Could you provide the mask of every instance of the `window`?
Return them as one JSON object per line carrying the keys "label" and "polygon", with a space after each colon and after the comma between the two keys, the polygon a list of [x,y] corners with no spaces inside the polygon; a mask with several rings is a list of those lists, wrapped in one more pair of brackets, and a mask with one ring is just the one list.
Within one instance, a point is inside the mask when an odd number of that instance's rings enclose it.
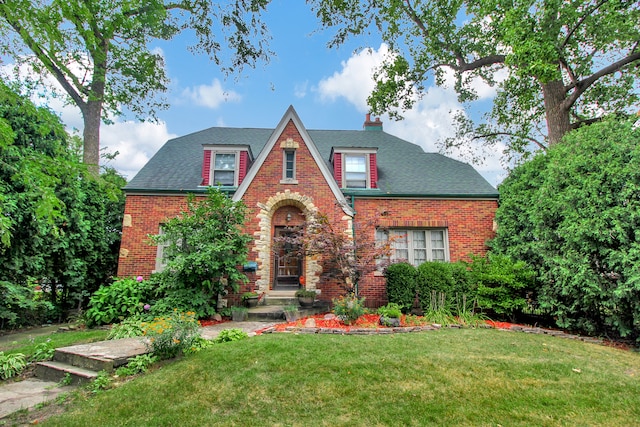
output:
{"label": "window", "polygon": [[236,153],[216,153],[215,158],[212,185],[235,186],[236,159]]}
{"label": "window", "polygon": [[449,261],[447,238],[447,234],[446,229],[414,229],[406,230],[393,229],[389,230],[376,230],[376,240],[383,241],[389,240],[389,236],[393,239],[390,263],[406,261],[413,265],[417,266],[427,261]]}
{"label": "window", "polygon": [[366,163],[367,156],[364,154],[345,154],[344,159],[345,181],[345,188],[367,188],[367,161]]}
{"label": "window", "polygon": [[296,157],[295,155],[296,153],[294,149],[284,149],[283,152],[283,176],[282,183],[296,183]]}
{"label": "window", "polygon": [[[158,273],[163,271],[166,265],[165,254],[166,249],[170,246],[171,243],[165,242],[163,243],[159,243],[157,246],[156,260],[154,272],[158,272]],[[163,235],[165,234],[161,223],[159,227],[158,235]]]}

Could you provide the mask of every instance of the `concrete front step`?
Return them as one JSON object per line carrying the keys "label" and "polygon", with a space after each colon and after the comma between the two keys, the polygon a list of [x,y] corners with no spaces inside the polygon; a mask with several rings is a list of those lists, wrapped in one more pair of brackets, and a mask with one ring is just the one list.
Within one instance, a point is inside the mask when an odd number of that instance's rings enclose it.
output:
{"label": "concrete front step", "polygon": [[127,364],[132,357],[148,353],[144,338],[128,338],[124,339],[104,341],[88,344],[83,344],[55,349],[53,362],[39,362],[36,366],[36,377],[53,381],[60,381],[69,373],[72,378],[73,383],[80,383],[90,381],[96,377],[98,372],[104,370],[110,372],[116,368]]}
{"label": "concrete front step", "polygon": [[94,380],[98,376],[98,372],[91,370],[74,366],[64,363],[53,361],[49,361],[45,362],[37,362],[35,369],[35,376],[41,380],[52,381],[58,383],[65,379],[69,373],[71,380],[68,385],[80,385]]}
{"label": "concrete front step", "polygon": [[[248,320],[253,321],[266,321],[283,320],[285,319],[284,310],[285,305],[262,305],[248,310]],[[322,301],[316,301],[313,307],[309,308],[303,308],[298,305],[298,310],[302,317],[329,312],[329,304]],[[297,299],[293,305],[297,305]]]}

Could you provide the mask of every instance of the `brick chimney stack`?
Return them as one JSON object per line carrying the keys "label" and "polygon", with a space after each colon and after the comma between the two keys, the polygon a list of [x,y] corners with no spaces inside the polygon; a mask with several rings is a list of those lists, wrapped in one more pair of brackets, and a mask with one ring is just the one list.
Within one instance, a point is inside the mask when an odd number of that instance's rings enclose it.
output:
{"label": "brick chimney stack", "polygon": [[363,129],[366,131],[382,131],[383,129],[383,125],[379,117],[374,120],[371,120],[371,114],[367,112],[365,121],[363,125]]}

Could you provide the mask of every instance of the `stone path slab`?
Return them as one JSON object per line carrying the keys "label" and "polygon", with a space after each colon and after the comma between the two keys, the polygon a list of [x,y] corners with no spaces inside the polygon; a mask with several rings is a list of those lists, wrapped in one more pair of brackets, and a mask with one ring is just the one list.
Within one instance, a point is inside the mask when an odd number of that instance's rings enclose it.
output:
{"label": "stone path slab", "polygon": [[71,386],[60,387],[58,383],[32,378],[17,382],[8,383],[0,387],[0,419],[10,414],[23,409],[30,409],[40,404],[54,399],[61,394],[75,389]]}

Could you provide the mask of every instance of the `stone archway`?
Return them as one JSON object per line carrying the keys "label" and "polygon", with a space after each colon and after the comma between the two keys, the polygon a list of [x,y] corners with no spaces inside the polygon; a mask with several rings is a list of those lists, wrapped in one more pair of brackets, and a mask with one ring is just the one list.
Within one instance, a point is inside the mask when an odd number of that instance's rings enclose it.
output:
{"label": "stone archway", "polygon": [[[256,273],[257,278],[256,285],[260,292],[268,292],[271,288],[271,282],[273,275],[271,262],[272,258],[273,220],[276,213],[281,207],[292,206],[298,208],[307,221],[313,220],[318,211],[311,198],[296,192],[286,191],[277,193],[265,202],[257,204],[259,211],[257,215],[259,222],[259,231],[253,234],[256,238],[252,250],[257,253],[256,257],[258,266]],[[307,289],[316,289],[319,279],[321,268],[316,259],[307,256],[304,263],[304,273]]]}

